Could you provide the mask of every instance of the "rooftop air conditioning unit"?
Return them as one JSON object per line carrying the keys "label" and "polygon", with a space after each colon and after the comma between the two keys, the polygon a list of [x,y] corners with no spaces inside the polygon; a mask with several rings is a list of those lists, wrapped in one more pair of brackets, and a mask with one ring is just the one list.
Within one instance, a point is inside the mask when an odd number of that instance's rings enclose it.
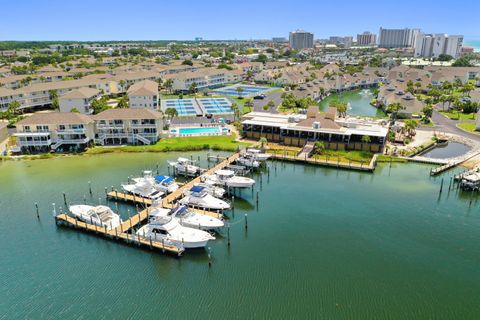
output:
{"label": "rooftop air conditioning unit", "polygon": [[313,128],[316,129],[320,129],[320,125],[321,126],[320,122],[316,121],[314,122],[313,123]]}

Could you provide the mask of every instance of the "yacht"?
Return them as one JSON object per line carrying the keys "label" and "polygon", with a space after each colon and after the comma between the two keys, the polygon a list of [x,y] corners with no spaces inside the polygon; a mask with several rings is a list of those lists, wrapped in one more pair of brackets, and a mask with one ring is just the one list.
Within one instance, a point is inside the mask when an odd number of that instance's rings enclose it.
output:
{"label": "yacht", "polygon": [[73,205],[68,208],[71,214],[78,219],[87,223],[94,224],[101,227],[107,227],[107,229],[114,229],[121,225],[121,221],[120,216],[112,211],[109,207],[101,205],[97,206],[85,205]]}
{"label": "yacht", "polygon": [[259,161],[263,161],[268,160],[271,156],[270,154],[262,152],[261,150],[252,148],[248,148],[250,149],[247,149],[246,153],[252,155],[255,160]]}
{"label": "yacht", "polygon": [[195,176],[201,172],[202,170],[201,168],[195,165],[194,166],[194,161],[191,160],[186,158],[180,157],[175,161],[168,161],[168,164],[173,167],[176,172],[180,174],[191,176]]}
{"label": "yacht", "polygon": [[215,174],[207,177],[207,181],[214,184],[228,187],[241,188],[245,188],[252,187],[255,183],[254,179],[239,176],[235,176],[234,172],[230,170],[219,170],[215,172]]}
{"label": "yacht", "polygon": [[122,185],[123,190],[131,194],[153,200],[159,200],[165,193],[159,190],[154,187],[154,183],[150,180],[143,178],[134,184],[130,184]]}
{"label": "yacht", "polygon": [[149,223],[141,227],[137,232],[137,236],[156,241],[162,242],[165,244],[186,248],[202,248],[206,246],[209,240],[212,240],[216,239],[212,235],[205,231],[182,226],[177,220],[170,216],[165,216],[160,213],[156,213],[152,212],[149,217]]}
{"label": "yacht", "polygon": [[183,198],[179,201],[181,204],[200,207],[205,209],[220,210],[229,209],[230,205],[226,202],[215,197],[208,193],[205,187],[198,186],[194,186],[186,192]]}
{"label": "yacht", "polygon": [[196,183],[195,182],[194,186],[204,187],[207,192],[211,195],[217,198],[223,198],[223,195],[224,197],[226,191],[223,188],[216,186],[212,183],[207,183],[205,180],[204,182]]}
{"label": "yacht", "polygon": [[254,155],[249,153],[246,153],[244,154],[236,160],[237,163],[246,167],[253,168],[257,168],[260,166],[260,162],[256,160]]}
{"label": "yacht", "polygon": [[151,214],[158,216],[172,217],[177,220],[182,226],[187,227],[200,229],[205,230],[211,230],[220,228],[224,226],[224,222],[220,219],[206,215],[193,212],[189,210],[188,206],[184,205],[180,205],[172,209],[166,208],[156,208],[152,210]]}
{"label": "yacht", "polygon": [[179,188],[178,184],[176,183],[174,179],[168,176],[161,175],[153,176],[152,171],[144,171],[143,173],[143,177],[135,178],[131,179],[136,183],[140,183],[146,180],[151,184],[152,184],[155,189],[161,191],[165,193],[171,193],[175,191]]}

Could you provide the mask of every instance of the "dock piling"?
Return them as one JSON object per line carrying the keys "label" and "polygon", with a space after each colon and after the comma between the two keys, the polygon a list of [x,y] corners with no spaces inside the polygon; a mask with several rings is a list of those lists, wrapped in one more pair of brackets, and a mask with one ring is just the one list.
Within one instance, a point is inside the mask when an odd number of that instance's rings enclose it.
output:
{"label": "dock piling", "polygon": [[39,209],[38,204],[36,201],[34,205],[35,205],[37,219],[39,219]]}
{"label": "dock piling", "polygon": [[248,228],[248,214],[245,214],[245,230],[249,229]]}
{"label": "dock piling", "polygon": [[88,181],[89,192],[91,196],[92,194],[91,181]]}
{"label": "dock piling", "polygon": [[227,223],[227,244],[229,248],[230,246],[230,225],[231,224]]}
{"label": "dock piling", "polygon": [[67,205],[66,195],[64,191],[63,193],[63,197],[65,208]]}

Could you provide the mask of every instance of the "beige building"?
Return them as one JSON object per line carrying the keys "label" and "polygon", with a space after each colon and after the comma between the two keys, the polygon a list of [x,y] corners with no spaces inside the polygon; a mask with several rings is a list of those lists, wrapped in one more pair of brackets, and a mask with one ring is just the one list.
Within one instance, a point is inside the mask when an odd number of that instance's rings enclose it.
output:
{"label": "beige building", "polygon": [[157,142],[162,129],[162,114],[147,108],[130,108],[126,109],[110,109],[91,117],[95,120],[95,127],[96,135],[95,142],[101,145],[124,144],[151,144]]}
{"label": "beige building", "polygon": [[22,120],[17,123],[17,133],[15,134],[18,146],[22,152],[47,152],[51,150],[58,150],[71,151],[86,148],[94,138],[94,123],[92,117],[78,113],[70,113],[55,112],[51,113],[38,113]]}
{"label": "beige building", "polygon": [[85,87],[73,90],[65,94],[59,98],[59,106],[60,112],[70,112],[74,109],[78,110],[81,114],[91,114],[93,110],[91,106],[93,100],[94,100],[100,96],[100,91],[96,89],[92,88]]}
{"label": "beige building", "polygon": [[129,100],[129,108],[146,108],[154,110],[158,109],[159,94],[158,89],[158,83],[150,80],[145,80],[134,84],[129,88],[127,92]]}

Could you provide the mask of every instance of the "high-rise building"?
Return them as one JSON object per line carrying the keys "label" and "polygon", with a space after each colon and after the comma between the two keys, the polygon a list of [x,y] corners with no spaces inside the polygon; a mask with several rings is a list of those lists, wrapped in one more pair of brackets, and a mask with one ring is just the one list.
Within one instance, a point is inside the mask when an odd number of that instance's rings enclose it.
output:
{"label": "high-rise building", "polygon": [[350,48],[352,45],[353,41],[353,37],[351,36],[347,36],[343,37],[339,36],[330,36],[328,42],[330,44],[334,44],[338,46],[341,46],[345,48]]}
{"label": "high-rise building", "polygon": [[403,29],[388,29],[380,28],[379,37],[379,44],[378,44],[380,48],[414,48],[418,34],[421,32],[420,29],[411,29],[407,28]]}
{"label": "high-rise building", "polygon": [[361,34],[357,34],[357,45],[362,46],[372,46],[376,45],[376,41],[377,39],[376,34],[375,34],[368,32],[364,32]]}
{"label": "high-rise building", "polygon": [[273,37],[272,40],[272,42],[277,43],[282,43],[287,42],[287,39],[284,37]]}
{"label": "high-rise building", "polygon": [[414,55],[415,57],[432,58],[437,58],[441,55],[444,54],[452,56],[453,58],[457,58],[461,53],[463,42],[463,35],[452,35],[450,36],[446,34],[428,34],[420,33],[417,38],[415,45]]}
{"label": "high-rise building", "polygon": [[300,50],[309,48],[313,48],[313,41],[314,37],[313,33],[308,32],[301,30],[296,30],[298,31],[290,32],[289,37],[289,44],[292,49]]}

